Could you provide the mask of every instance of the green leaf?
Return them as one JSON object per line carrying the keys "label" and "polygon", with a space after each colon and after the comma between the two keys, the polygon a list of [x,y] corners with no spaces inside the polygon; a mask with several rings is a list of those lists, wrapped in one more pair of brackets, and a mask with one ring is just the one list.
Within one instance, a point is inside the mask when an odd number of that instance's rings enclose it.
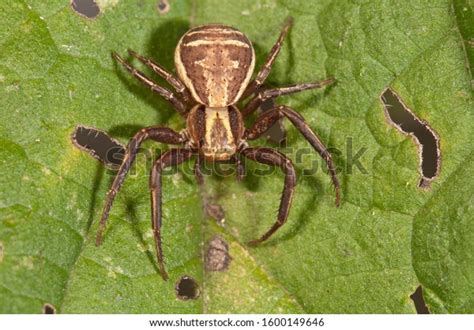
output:
{"label": "green leaf", "polygon": [[[472,76],[473,58],[472,1],[365,2],[361,1],[172,1],[169,13],[159,15],[155,1],[98,1],[102,12],[95,20],[79,16],[66,1],[1,1],[0,5],[0,98],[2,102],[0,134],[0,313],[41,313],[46,302],[62,313],[416,313],[410,296],[419,284],[423,287],[425,300],[432,313],[474,313],[474,306],[473,146],[471,141],[473,104]],[[147,90],[116,65],[109,54],[113,50],[125,55],[127,47],[152,57],[169,69],[173,68],[174,49],[181,35],[194,25],[215,22],[231,25],[246,33],[254,43],[259,67],[273,44],[285,17],[294,16],[294,25],[267,82],[275,86],[335,77],[338,84],[326,90],[306,92],[277,100],[295,108],[334,153],[342,186],[342,206],[334,207],[334,192],[326,171],[304,172],[322,164],[293,126],[287,123],[288,145],[283,151],[295,161],[299,181],[288,222],[266,243],[252,249],[244,243],[261,235],[275,220],[284,176],[277,170],[261,177],[254,172],[266,168],[247,162],[248,177],[240,183],[233,177],[207,178],[204,193],[197,188],[190,163],[164,178],[163,243],[170,281],[164,282],[157,271],[151,230],[148,173],[153,158],[168,147],[147,143],[113,206],[103,246],[95,247],[94,238],[105,195],[114,174],[73,146],[69,137],[77,124],[98,127],[126,143],[138,128],[159,123],[180,131],[185,124],[167,103]],[[394,89],[419,118],[428,122],[441,138],[441,171],[428,190],[419,189],[419,147],[387,122],[379,96],[388,87]],[[212,272],[204,268],[207,243],[217,234],[229,244],[230,264],[226,271]],[[174,286],[182,275],[192,276],[199,285],[201,294],[196,300],[177,300]],[[225,225],[219,226],[203,212],[203,194],[209,194],[225,209]],[[360,150],[360,167],[351,161]],[[251,145],[272,145],[262,140]]]}

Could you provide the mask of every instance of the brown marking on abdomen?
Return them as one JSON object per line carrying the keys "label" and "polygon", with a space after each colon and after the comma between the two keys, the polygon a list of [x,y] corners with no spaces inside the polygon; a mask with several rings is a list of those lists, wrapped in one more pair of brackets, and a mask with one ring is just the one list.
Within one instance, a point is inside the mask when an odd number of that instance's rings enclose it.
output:
{"label": "brown marking on abdomen", "polygon": [[251,43],[245,35],[236,29],[222,25],[200,26],[191,30],[181,38],[175,54],[175,63],[179,76],[189,89],[196,101],[208,107],[218,108],[230,106],[238,101],[249,81],[254,68],[254,51]]}

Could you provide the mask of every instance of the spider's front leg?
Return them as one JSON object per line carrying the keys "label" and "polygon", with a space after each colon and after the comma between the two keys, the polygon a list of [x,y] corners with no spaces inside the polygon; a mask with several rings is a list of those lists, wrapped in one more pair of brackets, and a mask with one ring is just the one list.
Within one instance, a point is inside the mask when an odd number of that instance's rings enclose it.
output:
{"label": "spider's front leg", "polygon": [[261,115],[250,129],[246,131],[245,138],[249,140],[255,140],[261,136],[279,119],[284,117],[288,118],[291,122],[325,161],[333,184],[336,192],[336,206],[339,206],[340,202],[340,185],[337,177],[334,163],[331,155],[325,146],[321,141],[306,123],[303,117],[290,107],[281,105],[275,107]]}
{"label": "spider's front leg", "polygon": [[115,52],[112,53],[113,58],[119,62],[122,66],[141,82],[148,87],[154,92],[160,95],[173,105],[173,107],[184,117],[186,117],[187,110],[185,104],[168,89],[158,85],[157,83],[152,80],[139,70],[135,68],[127,62],[119,55]]}
{"label": "spider's front leg", "polygon": [[119,169],[111,187],[107,194],[106,201],[102,214],[96,238],[96,244],[97,246],[101,244],[103,239],[103,234],[112,204],[118,191],[121,187],[128,172],[139,150],[139,148],[143,141],[150,139],[158,142],[170,144],[181,144],[187,141],[186,140],[185,136],[167,127],[148,127],[140,130],[130,141],[127,146],[122,163]]}
{"label": "spider's front leg", "polygon": [[189,103],[191,101],[191,97],[189,92],[184,85],[181,80],[171,73],[169,72],[162,66],[151,59],[145,57],[130,49],[128,51],[130,55],[136,58],[150,68],[157,74],[168,82],[181,96],[185,102],[185,103]]}
{"label": "spider's front leg", "polygon": [[296,184],[296,176],[293,164],[290,159],[289,159],[281,153],[271,148],[246,148],[240,153],[244,156],[257,162],[274,166],[279,166],[285,174],[285,180],[277,218],[277,220],[271,228],[262,236],[258,239],[249,242],[248,245],[256,245],[266,240],[284,224],[287,220]]}
{"label": "spider's front leg", "polygon": [[152,222],[152,227],[154,235],[158,264],[160,272],[164,280],[168,280],[168,276],[164,266],[163,255],[161,241],[162,210],[162,170],[167,167],[176,166],[190,159],[193,153],[190,149],[171,149],[161,155],[159,159],[155,162],[151,172],[150,181],[151,202]]}

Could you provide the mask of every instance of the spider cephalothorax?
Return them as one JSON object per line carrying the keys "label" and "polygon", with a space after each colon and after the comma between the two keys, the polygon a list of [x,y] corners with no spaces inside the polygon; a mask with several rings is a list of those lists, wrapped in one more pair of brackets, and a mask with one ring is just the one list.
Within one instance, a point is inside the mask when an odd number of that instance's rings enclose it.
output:
{"label": "spider cephalothorax", "polygon": [[[117,54],[113,52],[113,57],[140,81],[170,102],[175,109],[186,119],[186,128],[180,133],[166,127],[152,126],[141,129],[130,141],[126,149],[122,163],[107,196],[97,235],[96,244],[101,244],[106,223],[112,203],[126,176],[142,142],[148,139],[163,143],[182,146],[165,152],[156,160],[151,171],[150,180],[152,223],[157,252],[158,265],[163,278],[167,279],[167,274],[164,268],[161,243],[162,197],[161,172],[165,167],[176,166],[196,155],[195,172],[198,183],[203,184],[202,166],[204,161],[234,161],[237,166],[238,177],[241,178],[243,171],[240,159],[244,157],[262,163],[280,167],[286,176],[276,223],[265,234],[249,244],[258,244],[269,238],[287,219],[296,183],[295,171],[291,161],[281,153],[273,149],[264,147],[258,148],[249,147],[246,141],[260,138],[277,120],[287,117],[325,161],[336,190],[336,205],[339,205],[339,184],[330,153],[297,112],[287,106],[279,105],[263,113],[249,129],[245,128],[243,118],[254,112],[264,101],[278,96],[321,87],[332,83],[334,79],[327,79],[319,82],[298,84],[275,89],[262,89],[261,87],[268,75],[291,25],[290,18],[285,24],[277,41],[270,52],[263,66],[254,79],[251,79],[255,63],[255,55],[252,44],[243,33],[231,27],[219,24],[204,25],[191,29],[180,39],[175,52],[175,62],[178,78],[153,61],[129,50],[130,55],[138,59],[167,81],[176,92],[171,91],[158,85],[144,74],[133,67]],[[237,102],[248,97],[252,97],[241,110],[236,106]]]}

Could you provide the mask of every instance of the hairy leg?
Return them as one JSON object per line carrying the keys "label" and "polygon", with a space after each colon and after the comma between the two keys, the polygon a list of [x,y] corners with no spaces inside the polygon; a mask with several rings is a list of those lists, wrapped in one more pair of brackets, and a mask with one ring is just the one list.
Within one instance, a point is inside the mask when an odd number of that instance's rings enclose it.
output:
{"label": "hairy leg", "polygon": [[167,81],[181,96],[185,102],[190,102],[190,95],[188,91],[185,86],[180,79],[168,71],[162,66],[151,59],[143,56],[130,49],[128,49],[129,54],[137,59],[146,65],[150,68],[157,74]]}
{"label": "hairy leg", "polygon": [[172,149],[162,154],[155,162],[151,172],[150,179],[151,205],[152,219],[152,228],[153,230],[157,255],[158,266],[161,274],[164,280],[168,280],[168,276],[164,266],[163,254],[161,240],[162,210],[162,170],[167,167],[176,166],[187,160],[189,160],[193,154],[192,150],[184,149]]}
{"label": "hairy leg", "polygon": [[169,90],[157,84],[143,73],[132,66],[128,63],[120,56],[117,53],[113,52],[112,55],[118,62],[136,78],[152,90],[163,97],[172,104],[175,109],[184,117],[186,116],[186,112],[187,110],[183,102],[177,97]]}
{"label": "hairy leg", "polygon": [[250,245],[256,245],[266,240],[284,224],[287,220],[296,184],[296,174],[292,162],[285,156],[281,153],[271,148],[249,148],[242,150],[241,154],[248,158],[261,163],[280,167],[285,175],[284,187],[282,193],[277,219],[273,226],[263,235],[258,239],[249,242]]}
{"label": "hairy leg", "polygon": [[334,163],[331,155],[325,146],[317,136],[306,123],[303,117],[290,107],[281,105],[270,110],[261,115],[250,129],[246,131],[245,137],[249,140],[255,140],[261,136],[279,119],[284,117],[288,118],[291,122],[325,161],[333,184],[336,192],[336,206],[339,206],[340,202],[340,185],[337,177]]}
{"label": "hairy leg", "polygon": [[267,89],[260,92],[251,99],[244,107],[241,112],[244,117],[252,113],[266,100],[278,97],[279,96],[292,94],[307,90],[321,88],[331,84],[335,81],[332,77],[324,80],[316,82],[308,83],[304,83],[271,89]]}
{"label": "hairy leg", "polygon": [[139,150],[139,148],[143,141],[150,139],[163,143],[172,144],[181,144],[186,142],[186,138],[181,134],[169,128],[163,127],[148,127],[139,131],[130,141],[127,146],[122,163],[119,169],[111,187],[107,194],[106,201],[102,214],[96,239],[96,244],[97,246],[101,244],[103,239],[103,233],[105,229],[110,210],[117,193],[121,187],[128,172]]}
{"label": "hairy leg", "polygon": [[285,22],[281,31],[278,39],[272,48],[266,59],[266,60],[262,67],[253,81],[250,82],[243,94],[243,98],[255,93],[264,82],[268,76],[277,57],[281,49],[284,40],[287,35],[289,30],[293,23],[293,19],[290,17],[288,17]]}
{"label": "hairy leg", "polygon": [[245,175],[245,168],[243,163],[241,159],[238,154],[233,156],[232,161],[234,161],[236,165],[236,176],[238,181],[242,181]]}

